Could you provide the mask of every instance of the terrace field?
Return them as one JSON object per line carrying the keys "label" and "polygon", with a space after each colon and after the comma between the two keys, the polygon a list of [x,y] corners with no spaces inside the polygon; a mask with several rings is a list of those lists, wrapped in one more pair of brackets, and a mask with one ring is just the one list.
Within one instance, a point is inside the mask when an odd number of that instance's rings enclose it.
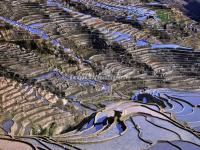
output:
{"label": "terrace field", "polygon": [[176,3],[172,1],[134,0],[31,0],[1,0],[0,5],[0,150],[97,150],[200,150],[200,37],[200,26],[198,20],[194,19],[179,6],[189,6],[182,1]]}

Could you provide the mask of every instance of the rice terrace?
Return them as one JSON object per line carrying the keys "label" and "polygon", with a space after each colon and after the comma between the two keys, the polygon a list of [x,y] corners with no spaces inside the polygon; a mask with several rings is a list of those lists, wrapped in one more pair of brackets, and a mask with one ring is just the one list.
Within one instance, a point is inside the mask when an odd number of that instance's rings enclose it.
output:
{"label": "rice terrace", "polygon": [[195,0],[0,0],[0,150],[200,150],[200,10],[200,0]]}

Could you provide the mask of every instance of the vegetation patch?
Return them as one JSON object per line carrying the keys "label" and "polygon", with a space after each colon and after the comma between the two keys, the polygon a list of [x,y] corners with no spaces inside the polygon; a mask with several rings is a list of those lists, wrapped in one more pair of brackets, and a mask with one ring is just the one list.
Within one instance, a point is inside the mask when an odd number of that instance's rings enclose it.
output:
{"label": "vegetation patch", "polygon": [[172,13],[168,10],[164,9],[160,9],[156,10],[156,12],[158,17],[161,21],[161,22],[165,23],[169,23],[173,21]]}
{"label": "vegetation patch", "polygon": [[54,122],[52,122],[48,127],[44,128],[40,125],[37,125],[33,123],[32,126],[32,134],[35,135],[50,136],[52,136],[54,134],[57,127],[57,124]]}

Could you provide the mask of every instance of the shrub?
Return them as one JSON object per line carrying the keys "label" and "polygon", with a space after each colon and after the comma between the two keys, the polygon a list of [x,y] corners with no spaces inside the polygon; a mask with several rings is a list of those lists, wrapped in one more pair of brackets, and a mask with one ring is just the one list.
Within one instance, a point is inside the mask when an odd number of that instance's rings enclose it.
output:
{"label": "shrub", "polygon": [[48,135],[51,136],[53,135],[57,127],[57,125],[54,121],[53,123],[51,123],[49,128]]}
{"label": "shrub", "polygon": [[167,23],[172,22],[172,16],[171,12],[167,12],[169,11],[159,9],[159,10],[156,11],[158,18],[162,21],[160,22]]}

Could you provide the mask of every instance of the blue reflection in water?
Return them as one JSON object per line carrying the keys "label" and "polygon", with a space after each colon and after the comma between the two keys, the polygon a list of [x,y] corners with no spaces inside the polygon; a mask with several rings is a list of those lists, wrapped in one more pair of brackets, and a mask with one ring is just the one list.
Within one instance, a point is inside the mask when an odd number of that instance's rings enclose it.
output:
{"label": "blue reflection in water", "polygon": [[148,103],[148,101],[147,97],[143,97],[143,103]]}
{"label": "blue reflection in water", "polygon": [[142,39],[140,39],[136,41],[136,46],[147,46],[149,44],[146,40]]}
{"label": "blue reflection in water", "polygon": [[118,123],[117,122],[116,126],[119,132],[120,135],[124,130],[122,126],[122,124]]}
{"label": "blue reflection in water", "polygon": [[[71,49],[66,48],[63,46],[61,46],[60,42],[58,40],[50,39],[50,38],[43,30],[37,29],[28,25],[25,25],[19,22],[8,19],[1,16],[0,15],[0,20],[2,20],[11,25],[16,26],[14,27],[19,27],[31,33],[32,34],[34,34],[45,40],[50,40],[50,41],[53,45],[57,47],[60,47],[65,50],[63,51],[71,54],[73,52],[69,50]],[[80,58],[79,58],[73,54],[73,58],[77,61],[80,62]]]}
{"label": "blue reflection in water", "polygon": [[115,36],[119,36],[112,41],[116,41],[115,42],[122,40],[131,40],[131,36],[127,34],[120,32],[115,32],[111,35]]}
{"label": "blue reflection in water", "polygon": [[99,117],[95,122],[96,123],[100,123],[104,122],[107,118],[107,116],[101,116],[103,117]]}
{"label": "blue reflection in water", "polygon": [[10,132],[11,130],[12,125],[13,127],[14,121],[10,119],[6,119],[8,120],[4,120],[2,124],[3,128],[6,132]]}
{"label": "blue reflection in water", "polygon": [[[38,81],[48,79],[54,77],[56,77],[62,80],[67,81],[71,81],[76,82],[82,85],[90,85],[95,86],[97,83],[97,81],[92,79],[85,79],[80,76],[76,76],[63,74],[61,73],[56,69],[53,69],[55,70],[45,73],[44,73],[33,78],[31,79]],[[108,92],[109,88],[109,85],[105,84],[104,85],[103,83],[102,88],[101,90],[105,92]],[[75,99],[77,97],[73,96],[68,97],[71,99]]]}
{"label": "blue reflection in water", "polygon": [[101,130],[104,126],[103,124],[96,124],[95,127],[96,131],[97,131]]}
{"label": "blue reflection in water", "polygon": [[83,131],[92,127],[94,123],[94,118],[91,119],[82,127],[80,131]]}
{"label": "blue reflection in water", "polygon": [[179,45],[173,44],[152,44],[151,47],[153,49],[180,49],[192,51],[193,49],[192,48],[184,47]]}
{"label": "blue reflection in water", "polygon": [[[157,18],[156,12],[148,9],[136,6],[129,6],[115,5],[104,3],[97,2],[94,6],[113,11],[124,11],[130,15],[134,15],[137,16],[136,20],[140,22],[142,21],[142,22],[146,20],[147,18],[151,16],[152,17],[157,21],[158,21],[158,16]],[[130,16],[127,17],[128,20],[132,20],[132,17]]]}
{"label": "blue reflection in water", "polygon": [[57,75],[56,71],[52,71],[45,73],[31,79],[39,81],[42,80],[46,79],[51,78]]}

